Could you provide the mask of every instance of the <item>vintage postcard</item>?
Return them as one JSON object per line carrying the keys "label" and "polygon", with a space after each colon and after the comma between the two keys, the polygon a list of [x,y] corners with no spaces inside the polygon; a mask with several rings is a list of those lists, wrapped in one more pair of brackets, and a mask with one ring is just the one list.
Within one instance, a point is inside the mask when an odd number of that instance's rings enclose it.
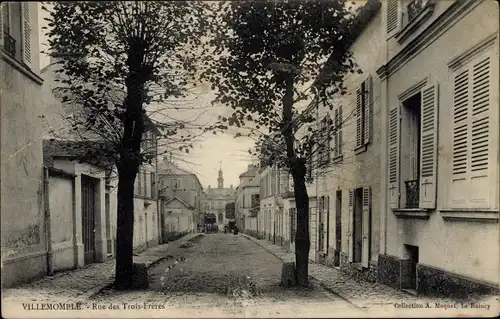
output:
{"label": "vintage postcard", "polygon": [[0,61],[2,317],[11,318],[258,318],[495,317],[500,315],[500,139],[499,4],[492,0],[287,0],[193,1],[141,1],[1,2],[0,7]]}

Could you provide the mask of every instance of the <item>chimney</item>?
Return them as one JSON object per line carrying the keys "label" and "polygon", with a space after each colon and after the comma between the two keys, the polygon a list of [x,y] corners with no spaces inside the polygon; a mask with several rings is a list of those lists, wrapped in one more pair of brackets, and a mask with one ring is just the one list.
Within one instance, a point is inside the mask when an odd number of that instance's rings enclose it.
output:
{"label": "chimney", "polygon": [[233,189],[233,185],[231,183],[230,188]]}
{"label": "chimney", "polygon": [[248,164],[248,170],[253,169],[254,165],[252,164]]}

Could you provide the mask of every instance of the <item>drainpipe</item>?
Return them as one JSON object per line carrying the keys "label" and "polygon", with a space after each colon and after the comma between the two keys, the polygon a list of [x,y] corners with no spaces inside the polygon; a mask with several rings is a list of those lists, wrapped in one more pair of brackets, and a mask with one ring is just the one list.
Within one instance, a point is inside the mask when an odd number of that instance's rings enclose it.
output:
{"label": "drainpipe", "polygon": [[51,276],[53,275],[53,252],[52,248],[51,225],[50,207],[49,198],[49,170],[46,166],[43,169],[43,183],[44,205],[45,228],[46,232],[47,252],[47,261],[48,275]]}

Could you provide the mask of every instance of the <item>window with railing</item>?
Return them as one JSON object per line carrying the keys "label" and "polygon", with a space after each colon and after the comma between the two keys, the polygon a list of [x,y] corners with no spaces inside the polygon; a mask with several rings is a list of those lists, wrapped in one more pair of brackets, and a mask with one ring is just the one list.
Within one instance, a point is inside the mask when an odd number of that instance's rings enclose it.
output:
{"label": "window with railing", "polygon": [[405,209],[406,208],[418,208],[419,206],[419,189],[420,181],[418,180],[407,180],[409,181],[405,181],[406,195]]}
{"label": "window with railing", "polygon": [[425,8],[429,1],[430,0],[413,0],[408,3],[407,8],[407,22],[411,22],[414,18],[416,18],[421,11]]}

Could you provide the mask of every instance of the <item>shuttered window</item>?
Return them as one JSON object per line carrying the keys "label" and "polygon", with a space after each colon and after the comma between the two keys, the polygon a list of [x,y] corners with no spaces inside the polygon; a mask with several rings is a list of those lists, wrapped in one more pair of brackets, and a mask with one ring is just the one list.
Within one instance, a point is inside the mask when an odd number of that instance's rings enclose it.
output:
{"label": "shuttered window", "polygon": [[483,55],[453,73],[453,127],[452,132],[453,140],[452,145],[453,149],[451,167],[452,174],[451,197],[451,203],[453,207],[462,208],[477,207],[488,208],[492,202],[491,181],[493,174],[493,158],[495,154],[491,151],[492,135],[491,118],[494,111],[498,111],[491,107],[492,99],[492,66],[493,60],[491,55]]}
{"label": "shuttered window", "polygon": [[354,215],[353,217],[354,212],[353,207],[354,209],[353,201],[354,203],[354,192],[353,190],[349,190],[348,195],[349,196],[348,203],[348,218],[349,222],[348,227],[348,260],[349,262],[353,262],[354,248],[353,238],[352,234],[353,230],[353,221]]}
{"label": "shuttered window", "polygon": [[438,133],[438,85],[430,85],[423,88],[421,92],[421,140],[420,163],[421,167],[420,172],[420,183],[419,208],[425,208],[432,209],[436,207],[437,176],[437,155]]}
{"label": "shuttered window", "polygon": [[389,111],[389,177],[389,203],[391,208],[399,208],[399,126],[400,124],[399,107],[395,107]]}
{"label": "shuttered window", "polygon": [[363,235],[362,242],[362,257],[361,262],[363,267],[368,268],[369,266],[370,255],[371,235],[371,189],[368,185],[367,187],[363,187],[362,194],[362,237]]}
{"label": "shuttered window", "polygon": [[22,15],[21,13],[22,23],[21,27],[22,31],[22,60],[27,66],[31,66],[31,47],[32,43],[31,39],[32,35],[30,13],[30,2],[23,2],[21,7]]}
{"label": "shuttered window", "polygon": [[356,107],[356,147],[359,148],[365,146],[369,144],[371,140],[372,131],[371,127],[372,125],[373,93],[372,82],[372,78],[370,75],[360,86],[357,90]]}
{"label": "shuttered window", "polygon": [[339,106],[334,112],[334,121],[333,125],[334,129],[333,135],[334,147],[333,146],[334,157],[338,157],[338,156],[342,155],[342,120],[343,122],[342,115],[342,106]]}
{"label": "shuttered window", "polygon": [[399,30],[401,21],[400,16],[400,0],[387,0],[386,3],[386,25],[388,37],[392,35]]}

